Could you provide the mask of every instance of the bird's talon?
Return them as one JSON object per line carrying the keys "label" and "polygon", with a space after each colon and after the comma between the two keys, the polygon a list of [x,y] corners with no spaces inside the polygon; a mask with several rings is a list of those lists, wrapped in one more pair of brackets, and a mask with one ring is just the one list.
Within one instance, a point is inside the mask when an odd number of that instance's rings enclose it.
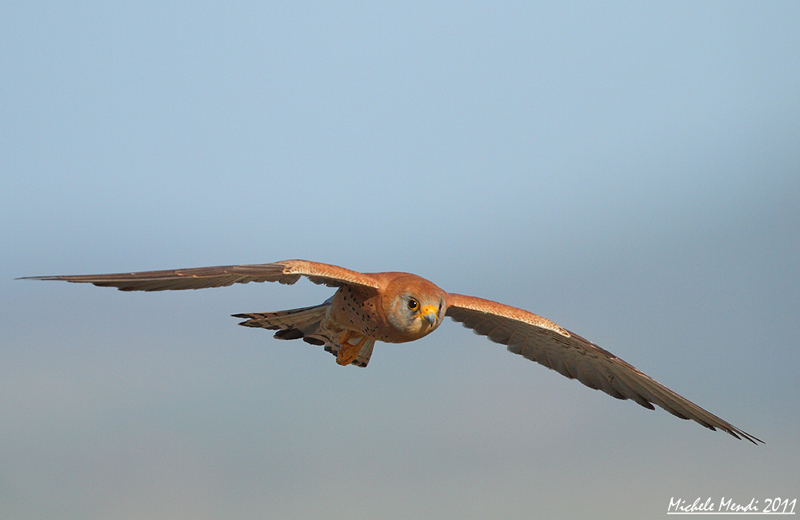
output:
{"label": "bird's talon", "polygon": [[340,365],[345,366],[350,364],[355,361],[368,338],[362,335],[360,339],[355,345],[348,342],[353,335],[352,331],[346,331],[339,335],[338,342],[340,346],[337,356],[336,362]]}

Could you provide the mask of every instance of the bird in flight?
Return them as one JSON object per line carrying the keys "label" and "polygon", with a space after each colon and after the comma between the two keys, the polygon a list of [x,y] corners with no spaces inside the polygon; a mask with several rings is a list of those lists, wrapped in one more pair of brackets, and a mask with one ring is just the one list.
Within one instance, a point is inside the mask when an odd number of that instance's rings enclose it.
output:
{"label": "bird in flight", "polygon": [[337,266],[302,260],[289,260],[264,264],[209,267],[119,274],[27,277],[38,280],[58,280],[118,288],[123,291],[151,291],[196,289],[227,286],[237,283],[274,282],[293,284],[302,276],[315,283],[337,288],[335,294],[320,305],[276,312],[235,314],[243,326],[276,330],[274,337],[282,340],[301,339],[311,344],[322,346],[335,356],[337,364],[367,367],[375,341],[400,343],[417,340],[434,331],[447,316],[495,342],[506,345],[508,350],[618,399],[630,399],[648,409],[658,406],[682,419],[690,419],[712,430],[720,429],[739,439],[743,438],[756,444],[762,441],[714,415],[671,390],[611,353],[545,318],[521,309],[479,298],[446,292],[424,278],[401,272],[361,273]]}

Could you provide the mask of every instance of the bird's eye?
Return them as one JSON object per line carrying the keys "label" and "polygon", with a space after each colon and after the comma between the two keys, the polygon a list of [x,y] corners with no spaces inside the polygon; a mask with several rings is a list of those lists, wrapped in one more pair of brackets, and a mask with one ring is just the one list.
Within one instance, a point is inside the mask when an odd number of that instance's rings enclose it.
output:
{"label": "bird's eye", "polygon": [[410,298],[407,305],[408,305],[409,310],[415,311],[420,308],[419,307],[419,301],[414,298]]}

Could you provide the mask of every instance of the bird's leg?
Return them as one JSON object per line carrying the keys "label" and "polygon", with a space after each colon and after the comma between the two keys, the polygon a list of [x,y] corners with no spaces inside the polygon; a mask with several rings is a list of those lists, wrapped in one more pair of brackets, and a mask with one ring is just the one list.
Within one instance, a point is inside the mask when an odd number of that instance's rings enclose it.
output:
{"label": "bird's leg", "polygon": [[353,331],[343,331],[338,337],[337,341],[340,346],[336,359],[337,363],[343,366],[351,364],[358,356],[363,346],[368,338],[365,336],[361,336],[359,341],[355,344],[350,344],[349,342],[350,338],[356,335]]}

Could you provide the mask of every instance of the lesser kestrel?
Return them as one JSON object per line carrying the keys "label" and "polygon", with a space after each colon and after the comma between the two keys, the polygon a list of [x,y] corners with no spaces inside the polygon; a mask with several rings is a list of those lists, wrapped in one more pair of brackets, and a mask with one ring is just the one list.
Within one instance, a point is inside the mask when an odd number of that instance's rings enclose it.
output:
{"label": "lesser kestrel", "polygon": [[737,438],[744,438],[756,444],[762,441],[694,404],[604,349],[544,318],[524,310],[479,298],[446,292],[427,280],[413,274],[396,272],[361,273],[336,266],[301,260],[290,260],[266,264],[211,267],[120,274],[30,277],[39,280],[59,280],[114,287],[124,291],[150,291],[196,289],[266,281],[293,284],[303,275],[315,283],[338,288],[332,297],[316,306],[270,313],[246,313],[233,316],[246,319],[240,325],[276,330],[274,337],[280,339],[301,339],[314,345],[321,345],[335,356],[340,365],[367,366],[376,341],[402,343],[422,338],[436,329],[447,316],[495,342],[507,345],[508,350],[619,399],[630,399],[648,409],[654,409],[654,404],[683,419],[691,419],[712,430],[718,428]]}

